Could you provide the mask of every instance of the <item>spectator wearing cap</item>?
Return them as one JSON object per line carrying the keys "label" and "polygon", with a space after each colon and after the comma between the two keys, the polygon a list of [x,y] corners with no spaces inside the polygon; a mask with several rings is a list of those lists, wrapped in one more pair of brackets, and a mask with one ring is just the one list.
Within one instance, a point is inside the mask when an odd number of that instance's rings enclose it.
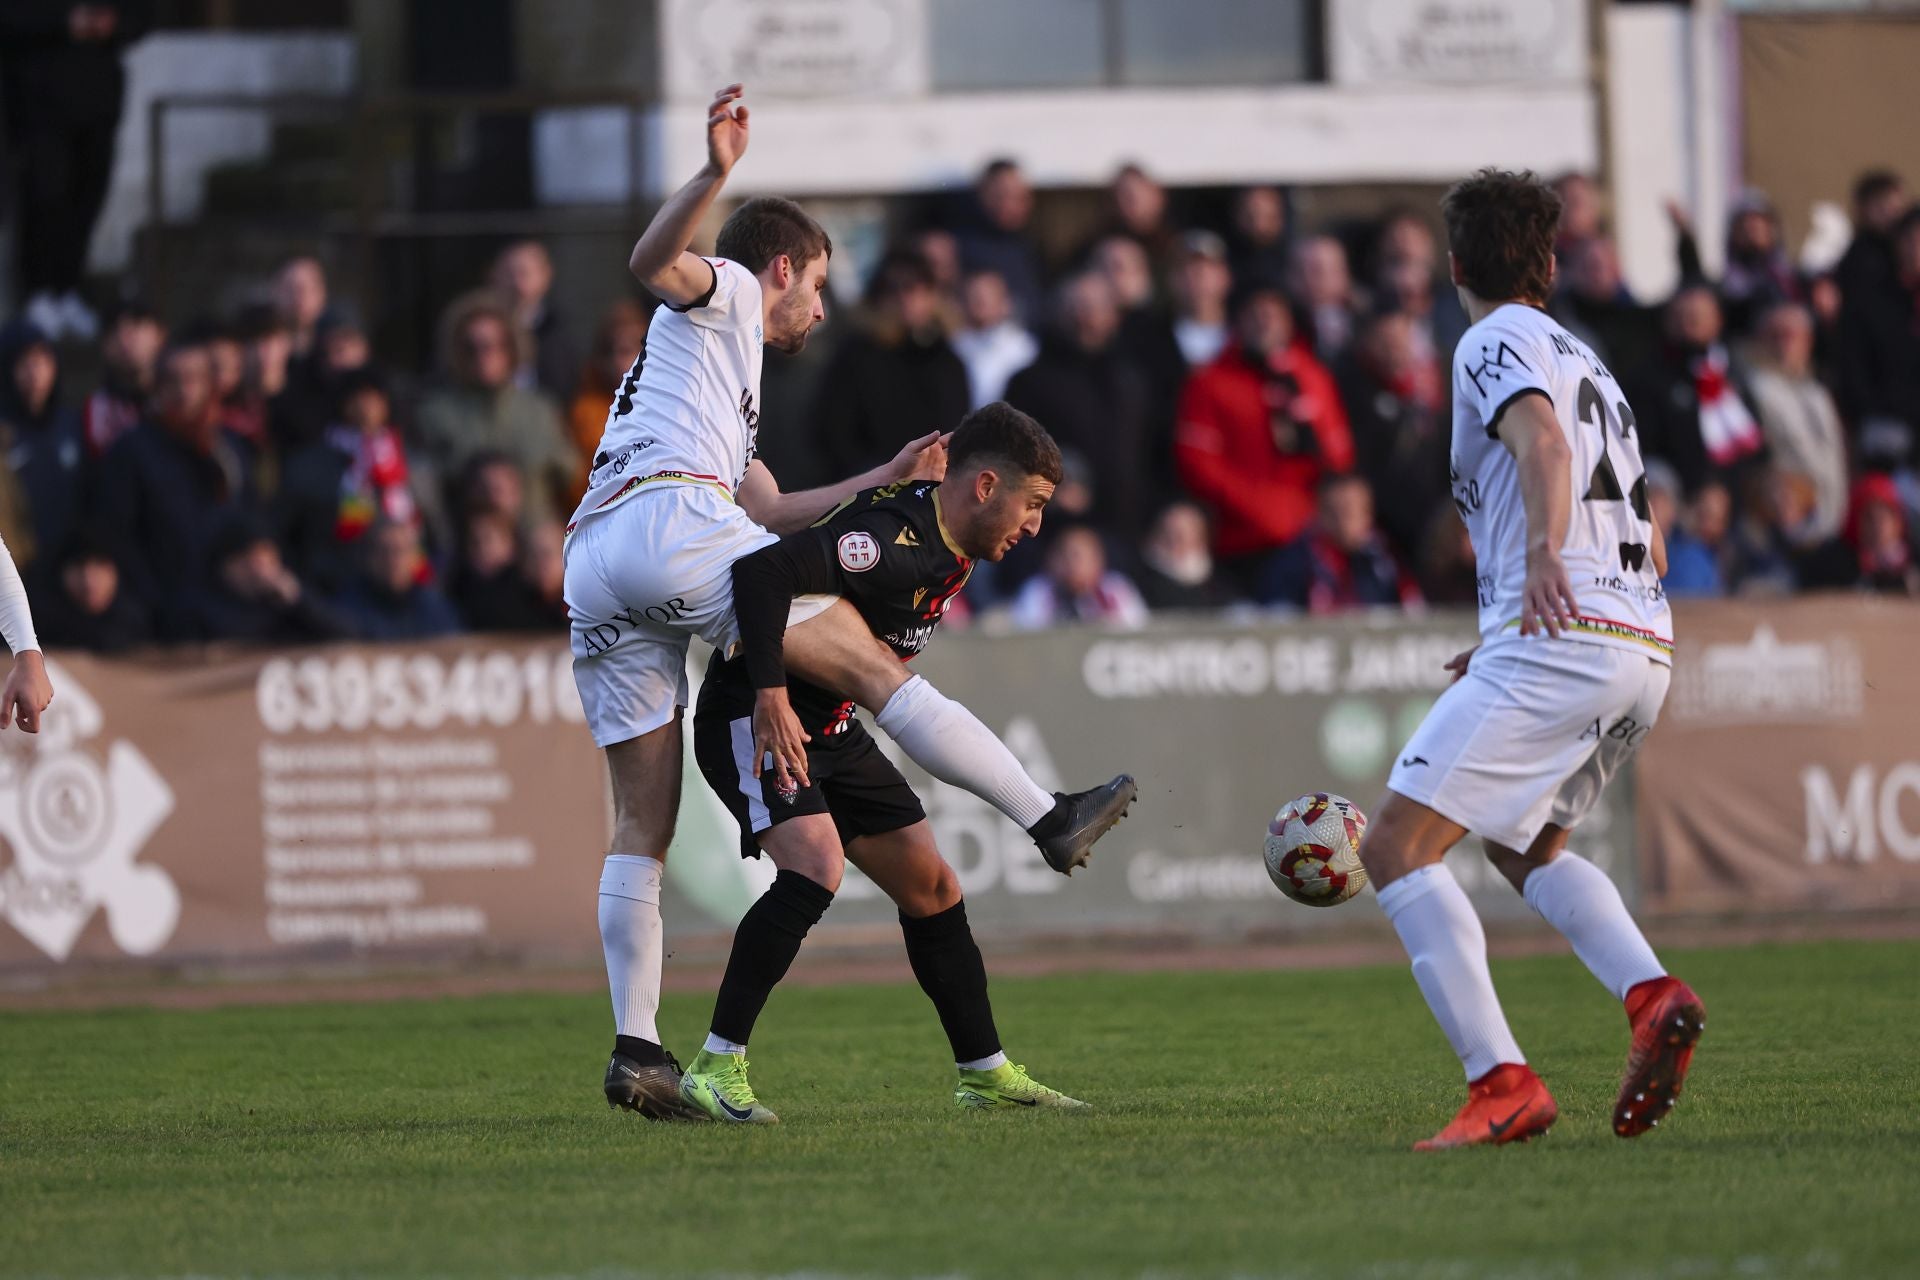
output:
{"label": "spectator wearing cap", "polygon": [[1786,468],[1805,475],[1813,486],[1814,506],[1811,531],[1820,541],[1837,535],[1848,511],[1849,485],[1847,446],[1838,409],[1831,393],[1813,372],[1814,328],[1812,315],[1800,302],[1776,302],[1760,318],[1749,381],[1755,412],[1772,457]]}
{"label": "spectator wearing cap", "polygon": [[415,425],[423,459],[441,479],[457,476],[472,457],[483,452],[498,452],[512,458],[521,471],[531,519],[550,519],[572,505],[581,458],[564,434],[552,404],[542,396],[514,384],[515,371],[527,360],[529,339],[505,304],[488,291],[475,291],[455,300],[442,318],[441,342],[447,382],[421,400]]}
{"label": "spectator wearing cap", "polygon": [[1869,460],[1891,466],[1907,465],[1920,456],[1920,209],[1913,210],[1896,224],[1888,238],[1893,256],[1890,279],[1845,297],[1839,330],[1838,371],[1844,406],[1859,425],[1859,452]]}
{"label": "spectator wearing cap", "polygon": [[1323,365],[1296,343],[1291,310],[1277,283],[1258,280],[1237,285],[1231,308],[1235,339],[1214,362],[1193,372],[1182,393],[1175,444],[1179,475],[1188,492],[1208,509],[1214,530],[1215,551],[1224,572],[1249,593],[1259,582],[1270,554],[1298,537],[1314,516],[1317,488],[1326,475],[1348,470],[1354,463],[1353,443],[1334,381]]}
{"label": "spectator wearing cap", "polygon": [[17,321],[0,331],[0,448],[7,464],[0,476],[0,533],[16,561],[25,570],[38,554],[50,558],[70,539],[82,515],[87,462],[80,415],[59,402],[60,367],[57,352],[48,336],[28,321]]}
{"label": "spectator wearing cap", "polygon": [[1033,361],[1039,350],[1037,338],[1016,318],[1005,280],[995,270],[983,268],[965,272],[960,289],[961,323],[950,342],[967,371],[970,410],[1002,398],[1010,377]]}
{"label": "spectator wearing cap", "polygon": [[1302,322],[1302,338],[1322,362],[1331,366],[1342,358],[1353,338],[1366,301],[1354,283],[1345,246],[1334,236],[1321,234],[1299,240],[1291,256],[1287,276],[1288,288]]}
{"label": "spectator wearing cap", "polygon": [[432,581],[417,526],[407,523],[380,519],[359,539],[360,569],[358,577],[334,602],[336,612],[354,637],[366,641],[422,640],[453,633],[461,629],[459,616],[445,595]]}
{"label": "spectator wearing cap", "polygon": [[893,454],[908,441],[934,431],[951,430],[967,412],[969,393],[966,368],[946,339],[940,323],[939,300],[929,266],[916,252],[895,249],[884,256],[869,280],[862,315],[833,353],[813,403],[813,433],[836,475],[856,473]]}
{"label": "spectator wearing cap", "polygon": [[1798,274],[1788,257],[1778,212],[1764,193],[1751,189],[1742,195],[1729,216],[1726,238],[1725,266],[1718,288],[1727,317],[1727,332],[1740,338],[1753,333],[1768,310],[1782,303],[1802,301],[1805,292]]}
{"label": "spectator wearing cap", "polygon": [[1016,315],[1023,323],[1036,324],[1044,312],[1043,276],[1040,256],[1029,230],[1035,200],[1031,186],[1017,162],[1001,157],[985,166],[975,184],[972,210],[956,233],[963,272],[990,268],[1001,276],[1013,300]]}
{"label": "spectator wearing cap", "polygon": [[531,337],[531,358],[516,370],[516,385],[543,393],[556,403],[564,403],[574,385],[581,366],[581,355],[572,324],[552,303],[553,263],[545,246],[536,239],[524,239],[508,244],[495,258],[489,277],[489,285],[505,297],[518,323]]}
{"label": "spectator wearing cap", "polygon": [[214,536],[209,551],[211,572],[195,603],[197,639],[287,645],[318,643],[343,638],[349,633],[345,621],[284,564],[279,548],[261,521],[247,514],[231,518]]}
{"label": "spectator wearing cap", "polygon": [[1092,470],[1093,523],[1117,540],[1133,540],[1159,498],[1159,477],[1152,473],[1151,461],[1164,447],[1154,436],[1152,383],[1119,342],[1121,314],[1110,283],[1099,273],[1085,272],[1062,284],[1054,327],[1044,336],[1035,362],[1008,381],[1006,400],[1043,423],[1063,448],[1085,457]]}
{"label": "spectator wearing cap", "polygon": [[391,424],[389,394],[383,378],[375,369],[360,369],[342,377],[333,422],[318,439],[295,453],[285,464],[275,508],[279,519],[278,535],[295,573],[326,593],[341,591],[355,575],[359,541],[378,520],[419,524],[439,506],[418,479],[399,432]]}
{"label": "spectator wearing cap", "polygon": [[1230,266],[1235,279],[1281,279],[1289,267],[1287,204],[1280,190],[1270,185],[1252,185],[1240,189],[1235,195],[1231,211]]}
{"label": "spectator wearing cap", "polygon": [[1133,579],[1149,609],[1154,613],[1203,611],[1222,608],[1237,602],[1233,591],[1215,572],[1205,514],[1197,504],[1183,500],[1167,504],[1155,518],[1140,551],[1140,567]]}
{"label": "spectator wearing cap", "polygon": [[210,543],[215,532],[232,517],[252,512],[257,504],[252,447],[220,426],[210,358],[203,347],[175,346],[163,355],[149,419],[124,436],[101,461],[90,520],[113,548],[127,586],[153,618],[160,638],[191,638],[195,627],[190,607],[207,585]]}
{"label": "spectator wearing cap", "polygon": [[1367,478],[1379,507],[1381,523],[1391,544],[1402,554],[1411,555],[1419,545],[1436,507],[1450,501],[1448,482],[1450,443],[1447,415],[1421,376],[1411,319],[1399,311],[1377,311],[1364,319],[1347,357],[1338,368],[1337,380],[1347,415],[1359,472]]}
{"label": "spectator wearing cap", "polygon": [[1087,525],[1071,525],[1059,530],[1049,543],[1042,572],[1029,580],[1015,597],[1008,618],[1014,626],[1024,630],[1042,629],[1066,623],[1090,623],[1127,628],[1145,625],[1149,609],[1133,584],[1122,574],[1110,568],[1104,543],[1098,531]]}
{"label": "spectator wearing cap", "polygon": [[1209,230],[1188,231],[1179,239],[1169,286],[1172,301],[1171,338],[1182,362],[1182,375],[1217,358],[1231,338],[1227,305],[1233,282],[1225,240]]}
{"label": "spectator wearing cap", "polygon": [[48,585],[34,600],[34,612],[39,638],[50,649],[70,648],[98,653],[119,653],[145,645],[153,639],[151,620],[145,608],[125,589],[112,549],[106,541],[84,528],[75,532],[52,560],[52,575]]}
{"label": "spectator wearing cap", "polygon": [[1415,606],[1423,602],[1418,586],[1394,555],[1375,524],[1373,496],[1365,479],[1357,474],[1327,476],[1319,488],[1316,519],[1300,537],[1272,559],[1257,597],[1260,603],[1288,605],[1318,616],[1364,607]]}
{"label": "spectator wearing cap", "polygon": [[82,406],[82,430],[90,456],[101,457],[141,421],[155,382],[157,362],[167,340],[167,330],[154,313],[140,304],[125,304],[111,315],[101,336],[101,371],[97,387],[88,396]]}
{"label": "spectator wearing cap", "polygon": [[1652,358],[1637,371],[1620,371],[1626,402],[1631,406],[1644,454],[1671,462],[1687,489],[1696,489],[1709,474],[1742,466],[1756,458],[1766,443],[1749,405],[1745,369],[1724,344],[1722,314],[1715,292],[1702,282],[1682,287],[1665,309],[1665,339]]}
{"label": "spectator wearing cap", "polygon": [[600,317],[585,365],[577,371],[567,415],[567,434],[582,462],[574,484],[578,492],[585,492],[588,466],[607,425],[610,409],[628,377],[638,378],[652,313],[633,299],[622,298],[609,305]]}

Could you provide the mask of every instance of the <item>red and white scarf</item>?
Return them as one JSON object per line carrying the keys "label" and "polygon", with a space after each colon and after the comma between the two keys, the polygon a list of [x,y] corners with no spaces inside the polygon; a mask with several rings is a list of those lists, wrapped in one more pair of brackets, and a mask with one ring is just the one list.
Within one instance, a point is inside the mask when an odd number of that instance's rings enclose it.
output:
{"label": "red and white scarf", "polygon": [[1728,358],[1724,347],[1716,343],[1693,361],[1692,372],[1699,408],[1699,430],[1707,453],[1715,465],[1726,466],[1745,456],[1758,452],[1763,442],[1759,426],[1731,383],[1728,374]]}

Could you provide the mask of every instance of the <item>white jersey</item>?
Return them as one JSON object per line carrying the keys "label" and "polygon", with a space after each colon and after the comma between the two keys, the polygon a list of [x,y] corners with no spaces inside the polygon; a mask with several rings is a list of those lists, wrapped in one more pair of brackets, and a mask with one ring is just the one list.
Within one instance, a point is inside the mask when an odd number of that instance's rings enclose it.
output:
{"label": "white jersey", "polygon": [[1670,666],[1673,641],[1670,609],[1651,558],[1652,531],[1635,419],[1613,375],[1585,344],[1540,310],[1511,302],[1496,309],[1464,334],[1453,358],[1452,493],[1469,531],[1478,566],[1479,623],[1483,642],[1518,630],[1522,611],[1527,525],[1515,458],[1495,434],[1502,413],[1523,396],[1542,395],[1551,405],[1571,448],[1572,513],[1562,556],[1580,611],[1565,638],[1628,649]]}
{"label": "white jersey", "polygon": [[568,526],[569,534],[581,520],[614,508],[649,483],[691,483],[715,489],[733,499],[755,454],[764,344],[761,287],[756,277],[738,262],[710,257],[715,283],[707,295],[684,308],[662,305],[650,324],[643,355],[617,391],[590,472],[587,491]]}

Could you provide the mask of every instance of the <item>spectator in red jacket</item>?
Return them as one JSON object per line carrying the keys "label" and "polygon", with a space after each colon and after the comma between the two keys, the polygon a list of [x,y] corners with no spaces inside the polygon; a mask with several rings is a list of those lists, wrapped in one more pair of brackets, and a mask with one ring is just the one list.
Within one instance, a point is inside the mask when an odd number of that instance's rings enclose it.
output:
{"label": "spectator in red jacket", "polygon": [[1218,358],[1189,377],[1181,398],[1175,450],[1179,475],[1187,490],[1210,509],[1221,570],[1251,593],[1271,552],[1297,539],[1314,516],[1318,486],[1326,475],[1350,470],[1355,456],[1346,416],[1329,371],[1296,343],[1292,312],[1277,282],[1255,281],[1238,287],[1232,308],[1234,340]]}

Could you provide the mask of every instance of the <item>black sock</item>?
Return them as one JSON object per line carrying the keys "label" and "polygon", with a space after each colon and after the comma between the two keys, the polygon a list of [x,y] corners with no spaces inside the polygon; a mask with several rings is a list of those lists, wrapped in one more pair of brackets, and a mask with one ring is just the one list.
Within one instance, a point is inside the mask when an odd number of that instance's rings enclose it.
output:
{"label": "black sock", "polygon": [[1046,840],[1065,831],[1069,820],[1068,798],[1065,794],[1056,792],[1054,807],[1027,829],[1029,836],[1037,842]]}
{"label": "black sock", "polygon": [[967,1062],[989,1057],[1002,1051],[987,992],[988,983],[982,955],[972,936],[963,901],[942,912],[922,918],[899,916],[912,971],[934,1006],[948,1036],[956,1062]]}
{"label": "black sock", "polygon": [[666,1062],[666,1055],[662,1046],[642,1038],[620,1035],[616,1035],[615,1052],[644,1065],[660,1065]]}
{"label": "black sock", "polygon": [[711,1030],[719,1038],[743,1045],[749,1042],[752,1029],[774,986],[784,977],[812,926],[820,920],[833,900],[833,893],[796,872],[781,869],[769,889],[747,910],[738,927],[729,961],[716,1001]]}

